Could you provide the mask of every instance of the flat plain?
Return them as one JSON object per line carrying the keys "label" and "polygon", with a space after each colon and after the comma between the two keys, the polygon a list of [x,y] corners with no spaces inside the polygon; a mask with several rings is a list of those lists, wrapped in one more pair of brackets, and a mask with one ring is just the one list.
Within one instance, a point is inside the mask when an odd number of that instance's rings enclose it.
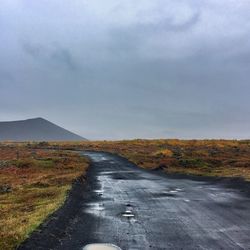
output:
{"label": "flat plain", "polygon": [[[172,177],[176,179],[175,186],[180,186],[185,184],[187,180],[207,181],[216,187],[221,184],[234,189],[236,193],[241,191],[244,196],[249,197],[250,163],[250,141],[222,140],[135,140],[128,141],[101,141],[63,142],[19,143],[5,142],[0,145],[0,216],[1,231],[0,236],[0,249],[13,249],[33,234],[34,230],[42,228],[45,220],[48,224],[55,213],[65,210],[65,200],[73,200],[76,208],[78,203],[82,206],[87,205],[84,196],[80,199],[74,201],[74,196],[70,197],[69,193],[76,180],[80,182],[87,196],[94,192],[95,185],[86,192],[84,184],[92,181],[85,177],[86,173],[90,171],[97,173],[92,164],[93,159],[86,159],[87,152],[106,152],[126,158],[129,162],[153,174],[160,175],[161,185],[155,180],[150,180],[150,186],[168,187]],[[127,168],[132,165],[126,164],[126,173],[122,174],[125,182],[133,182],[132,174]],[[170,198],[172,194],[164,196],[165,207],[169,201],[175,202],[179,199]],[[118,174],[124,166],[118,164],[118,168],[110,169]],[[244,219],[243,212],[238,208],[237,213]],[[135,186],[144,181],[133,180]],[[119,190],[115,190],[114,196],[119,196]],[[235,204],[229,202],[227,210]],[[248,197],[244,202],[244,206],[248,204]],[[125,189],[130,187],[125,185],[123,191],[128,193]],[[185,200],[193,200],[190,192],[191,197]],[[119,181],[117,177],[112,181]],[[235,225],[242,226],[234,221]],[[178,190],[178,195],[183,194]],[[112,164],[112,159],[110,162],[105,164]],[[98,186],[98,178],[95,182]],[[248,224],[248,218],[244,218]],[[246,224],[244,229],[248,230]],[[86,152],[85,156],[81,152]],[[211,198],[209,192],[207,195]]]}

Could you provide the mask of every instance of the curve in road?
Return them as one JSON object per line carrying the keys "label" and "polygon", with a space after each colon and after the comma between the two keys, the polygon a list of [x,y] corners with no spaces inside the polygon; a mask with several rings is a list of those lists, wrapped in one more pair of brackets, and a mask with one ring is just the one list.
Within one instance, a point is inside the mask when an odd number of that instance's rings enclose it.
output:
{"label": "curve in road", "polygon": [[235,249],[250,249],[250,198],[239,190],[227,187],[222,183],[202,179],[178,178],[170,177],[161,173],[143,170],[121,157],[107,153],[95,152],[84,152],[92,161],[85,184],[79,182],[75,184],[65,205],[57,212],[18,249],[82,249],[85,245],[93,243],[109,243],[118,246],[123,250],[148,249],[156,250],[167,249]]}

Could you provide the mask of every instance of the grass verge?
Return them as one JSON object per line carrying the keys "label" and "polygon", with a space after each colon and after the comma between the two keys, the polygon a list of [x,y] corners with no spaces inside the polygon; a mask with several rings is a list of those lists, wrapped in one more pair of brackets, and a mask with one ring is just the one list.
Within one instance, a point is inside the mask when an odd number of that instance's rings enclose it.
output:
{"label": "grass verge", "polygon": [[239,177],[244,179],[250,181],[250,140],[182,140],[172,139],[170,140],[135,140],[113,141],[80,142],[78,143],[59,143],[61,144],[52,143],[51,146],[56,146],[59,148],[79,148],[87,150],[106,151],[118,154],[125,157],[139,166],[148,169],[161,169],[169,173],[176,173],[198,175],[205,176],[228,177]]}
{"label": "grass verge", "polygon": [[5,250],[14,249],[35,229],[43,222],[45,218],[59,208],[64,202],[67,194],[71,187],[72,182],[87,171],[88,164],[87,160],[75,153],[58,151],[54,150],[50,151],[38,149],[33,149],[22,146],[1,146],[0,148],[0,237],[0,248]]}

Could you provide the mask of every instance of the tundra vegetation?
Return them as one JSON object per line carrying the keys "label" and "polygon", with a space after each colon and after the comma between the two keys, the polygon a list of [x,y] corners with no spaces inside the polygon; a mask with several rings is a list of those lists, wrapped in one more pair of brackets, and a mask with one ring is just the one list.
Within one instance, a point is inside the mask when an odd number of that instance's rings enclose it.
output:
{"label": "tundra vegetation", "polygon": [[88,166],[88,161],[76,153],[53,150],[34,149],[26,145],[18,144],[13,145],[9,144],[1,144],[0,147],[0,234],[0,249],[15,249],[23,240],[27,238],[30,233],[40,225],[42,221],[62,205],[70,188],[73,181],[78,177],[83,176]]}
{"label": "tundra vegetation", "polygon": [[161,169],[168,173],[174,173],[206,176],[229,177],[239,177],[249,181],[250,179],[250,140],[184,140],[170,139],[168,140],[134,140],[112,141],[102,141],[69,143],[65,142],[60,144],[52,143],[49,145],[61,148],[74,148],[87,150],[106,151],[118,154],[125,157],[139,166],[148,169]]}
{"label": "tundra vegetation", "polygon": [[6,142],[0,144],[0,249],[13,249],[25,239],[33,230],[37,228],[46,217],[52,213],[62,205],[73,181],[77,178],[84,175],[88,166],[88,161],[75,152],[68,151],[72,149],[82,150],[105,151],[118,154],[128,159],[143,168],[150,169],[159,169],[168,173],[175,173],[207,176],[228,177],[238,177],[243,178],[248,181],[250,180],[250,140],[179,140],[173,139],[171,140],[134,140],[112,141],[92,141],[70,142],[16,143]]}

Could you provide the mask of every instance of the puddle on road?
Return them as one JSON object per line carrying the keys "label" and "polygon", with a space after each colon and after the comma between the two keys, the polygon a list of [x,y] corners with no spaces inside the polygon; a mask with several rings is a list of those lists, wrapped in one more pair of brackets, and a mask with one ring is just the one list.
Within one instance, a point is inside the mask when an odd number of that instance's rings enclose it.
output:
{"label": "puddle on road", "polygon": [[101,155],[88,154],[84,154],[90,157],[94,162],[100,162],[108,160],[109,159]]}
{"label": "puddle on road", "polygon": [[177,193],[179,191],[175,190],[171,190],[168,192],[173,193]]}
{"label": "puddle on road", "polygon": [[184,190],[181,188],[171,187],[167,189],[168,191],[173,192],[179,192]]}
{"label": "puddle on road", "polygon": [[124,213],[122,213],[122,215],[123,217],[132,218],[135,216],[132,212],[132,205],[131,204],[127,204],[126,207],[126,209]]}
{"label": "puddle on road", "polygon": [[127,217],[130,218],[136,216],[131,212],[133,211],[125,211],[122,215],[123,217]]}
{"label": "puddle on road", "polygon": [[97,195],[102,196],[104,192],[103,190],[94,190],[94,191]]}
{"label": "puddle on road", "polygon": [[166,197],[170,197],[174,198],[177,196],[175,194],[166,192],[165,193],[159,194],[156,196],[160,198],[163,197],[163,198]]}
{"label": "puddle on road", "polygon": [[89,203],[86,205],[89,207],[85,209],[85,212],[88,213],[98,215],[104,210],[104,208],[103,204],[97,203]]}
{"label": "puddle on road", "polygon": [[179,197],[179,193],[182,193],[183,192],[183,188],[169,187],[165,189],[158,193],[155,193],[153,198],[173,198],[175,199]]}
{"label": "puddle on road", "polygon": [[82,250],[122,250],[121,248],[112,244],[105,244],[101,243],[97,243],[95,244],[89,244],[82,248]]}
{"label": "puddle on road", "polygon": [[112,179],[117,180],[141,180],[146,179],[139,173],[137,173],[133,171],[120,171],[118,172],[113,172],[112,176],[111,174]]}
{"label": "puddle on road", "polygon": [[172,194],[180,192],[184,191],[183,190],[182,188],[168,188],[168,189],[163,192],[163,193],[168,194]]}

